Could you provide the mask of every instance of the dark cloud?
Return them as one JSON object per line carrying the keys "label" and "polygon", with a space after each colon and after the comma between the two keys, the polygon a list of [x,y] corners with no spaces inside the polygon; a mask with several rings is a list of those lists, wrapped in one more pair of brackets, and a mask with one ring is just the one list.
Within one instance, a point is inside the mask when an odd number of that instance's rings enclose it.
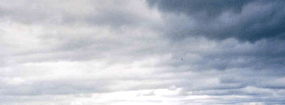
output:
{"label": "dark cloud", "polygon": [[[153,0],[148,0],[150,6],[155,7],[162,11],[166,13],[185,14],[191,19],[195,19],[196,24],[191,24],[195,26],[190,27],[186,25],[192,22],[188,21],[181,23],[176,26],[171,25],[169,30],[175,30],[166,33],[170,36],[184,38],[190,36],[204,36],[211,39],[224,39],[232,37],[236,38],[242,41],[247,41],[254,42],[261,39],[266,39],[270,38],[277,39],[284,39],[285,22],[283,18],[285,17],[285,13],[284,8],[285,2],[281,0],[276,0],[272,1],[266,0],[221,0],[218,1],[214,0]],[[179,22],[180,21],[172,20],[175,22]]]}
{"label": "dark cloud", "polygon": [[[47,2],[41,1],[36,5],[27,1],[14,4],[3,0],[0,4],[0,20],[1,24],[0,61],[0,100],[13,104],[25,104],[34,105],[43,104],[67,105],[74,104],[70,100],[84,104],[82,101],[91,102],[86,105],[100,104],[104,105],[121,104],[125,102],[146,102],[158,104],[162,102],[169,104],[173,100],[176,105],[201,104],[269,104],[273,103],[282,104],[285,96],[284,85],[285,54],[283,37],[284,21],[284,1],[278,0],[191,0],[182,0],[132,1],[107,1],[85,0],[55,1]],[[50,104],[44,100],[48,95]],[[158,10],[149,8],[147,3]],[[58,97],[62,97],[59,102]]]}
{"label": "dark cloud", "polygon": [[160,9],[164,11],[168,12],[185,13],[189,15],[196,15],[205,12],[204,18],[203,19],[215,18],[219,16],[222,12],[224,12],[228,10],[235,11],[233,12],[239,13],[242,11],[242,7],[247,4],[256,0],[148,0],[148,1],[151,7],[156,6]]}

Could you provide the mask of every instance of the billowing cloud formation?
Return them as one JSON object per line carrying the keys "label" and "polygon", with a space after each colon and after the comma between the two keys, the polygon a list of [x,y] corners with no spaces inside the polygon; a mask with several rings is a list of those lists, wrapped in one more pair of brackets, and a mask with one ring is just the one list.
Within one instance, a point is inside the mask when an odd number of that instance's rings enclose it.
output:
{"label": "billowing cloud formation", "polygon": [[[147,0],[152,8],[156,7],[164,12],[167,12],[179,15],[185,14],[190,19],[183,24],[171,25],[169,28],[171,31],[167,33],[172,36],[184,38],[188,36],[204,36],[211,39],[217,39],[221,40],[232,37],[242,41],[247,41],[254,42],[261,39],[266,39],[270,38],[277,39],[284,39],[284,29],[285,31],[284,22],[285,13],[284,4],[285,2],[282,0],[222,0]],[[188,23],[195,26],[189,27]],[[180,22],[175,19],[173,22]],[[178,32],[174,30],[183,30]]]}
{"label": "billowing cloud formation", "polygon": [[167,105],[209,105],[222,104],[245,105],[278,105],[284,104],[285,88],[284,69],[285,53],[283,37],[284,21],[284,2],[280,0],[269,1],[265,0],[237,0],[227,1],[201,0],[197,1],[175,0],[140,1],[124,0],[71,0],[67,1],[61,0],[41,0],[37,1],[29,0],[1,0],[0,5],[0,51],[0,101],[1,105],[81,105]]}

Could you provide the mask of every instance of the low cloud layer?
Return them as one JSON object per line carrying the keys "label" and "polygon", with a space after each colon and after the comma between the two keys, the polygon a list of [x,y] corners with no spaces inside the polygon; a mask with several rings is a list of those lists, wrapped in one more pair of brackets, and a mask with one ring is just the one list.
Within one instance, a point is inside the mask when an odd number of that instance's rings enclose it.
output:
{"label": "low cloud layer", "polygon": [[[150,7],[158,9],[165,13],[171,13],[175,15],[180,16],[186,15],[187,20],[183,19],[184,23],[180,24],[175,22],[180,22],[183,20],[175,19],[170,19],[174,24],[169,24],[170,32],[167,32],[168,35],[177,37],[182,38],[194,36],[202,36],[206,37],[210,39],[214,39],[223,40],[229,38],[235,38],[241,41],[247,41],[254,42],[263,39],[284,39],[284,21],[283,19],[285,15],[284,8],[284,1],[280,0],[230,0],[232,1],[224,0],[217,1],[213,0],[148,0]],[[175,30],[180,30],[178,32]]]}
{"label": "low cloud layer", "polygon": [[222,104],[243,105],[279,105],[284,104],[285,88],[284,67],[285,55],[284,28],[284,2],[280,0],[234,0],[230,1],[196,0],[189,1],[181,0],[164,0],[150,1],[112,0],[108,1],[100,0],[77,0],[65,1],[51,0],[47,1],[43,0],[38,1],[28,0],[24,1],[20,0],[11,1],[3,0],[0,4],[0,85],[0,105],[40,105],[92,105],[96,104],[105,105],[214,105]]}

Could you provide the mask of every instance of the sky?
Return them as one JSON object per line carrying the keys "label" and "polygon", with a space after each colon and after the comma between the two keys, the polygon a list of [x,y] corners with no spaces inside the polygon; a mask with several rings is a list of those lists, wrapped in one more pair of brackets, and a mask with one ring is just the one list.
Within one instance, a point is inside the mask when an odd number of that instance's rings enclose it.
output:
{"label": "sky", "polygon": [[285,0],[0,0],[0,105],[280,105],[285,104]]}

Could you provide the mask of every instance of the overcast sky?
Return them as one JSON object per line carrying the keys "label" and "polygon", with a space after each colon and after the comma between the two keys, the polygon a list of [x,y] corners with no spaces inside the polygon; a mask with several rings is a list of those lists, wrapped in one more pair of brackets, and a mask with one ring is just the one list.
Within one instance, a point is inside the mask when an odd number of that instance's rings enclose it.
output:
{"label": "overcast sky", "polygon": [[285,104],[285,0],[280,0],[0,0],[0,105],[226,105],[278,105]]}

